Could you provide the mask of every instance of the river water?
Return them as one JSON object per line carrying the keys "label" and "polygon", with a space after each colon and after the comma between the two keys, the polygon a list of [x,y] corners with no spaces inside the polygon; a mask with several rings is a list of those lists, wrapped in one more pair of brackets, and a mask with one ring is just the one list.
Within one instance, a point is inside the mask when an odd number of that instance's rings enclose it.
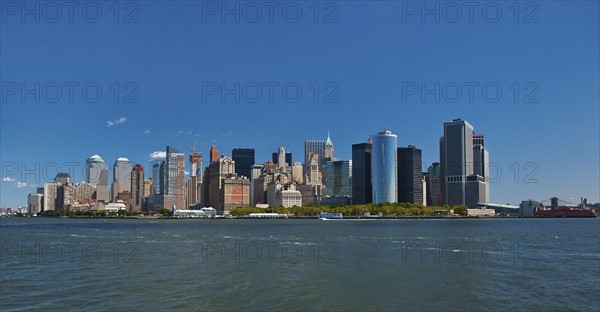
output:
{"label": "river water", "polygon": [[41,310],[129,310],[133,311],[210,310],[357,310],[458,310],[600,310],[600,218],[587,219],[337,220],[177,220],[34,218],[0,218],[1,252],[0,259],[0,307],[2,311]]}

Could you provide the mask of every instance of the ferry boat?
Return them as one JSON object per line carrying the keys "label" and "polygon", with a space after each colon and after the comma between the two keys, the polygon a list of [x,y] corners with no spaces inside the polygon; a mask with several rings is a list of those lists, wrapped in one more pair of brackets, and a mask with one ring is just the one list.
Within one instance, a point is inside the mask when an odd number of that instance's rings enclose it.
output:
{"label": "ferry boat", "polygon": [[334,213],[320,212],[317,217],[321,220],[342,219],[343,219],[342,213]]}

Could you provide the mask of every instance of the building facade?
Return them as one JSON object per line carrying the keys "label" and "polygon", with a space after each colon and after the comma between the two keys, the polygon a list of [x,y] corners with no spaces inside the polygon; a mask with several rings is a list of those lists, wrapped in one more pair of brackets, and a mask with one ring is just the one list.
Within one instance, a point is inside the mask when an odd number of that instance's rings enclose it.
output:
{"label": "building facade", "polygon": [[146,193],[145,188],[146,186],[143,167],[139,164],[136,164],[132,169],[130,178],[131,182],[130,186],[131,194],[131,200],[130,211],[142,211],[143,207],[143,198]]}

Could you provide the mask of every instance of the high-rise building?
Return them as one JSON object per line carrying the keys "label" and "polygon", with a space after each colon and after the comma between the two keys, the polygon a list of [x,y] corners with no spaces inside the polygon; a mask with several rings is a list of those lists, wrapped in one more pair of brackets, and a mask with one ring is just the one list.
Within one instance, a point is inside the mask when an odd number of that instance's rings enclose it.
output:
{"label": "high-rise building", "polygon": [[177,149],[167,145],[166,152],[165,177],[165,185],[166,195],[173,195],[175,199],[175,205],[177,209],[185,209],[186,205],[186,191],[184,181],[185,169],[184,171],[185,161],[184,154],[180,153]]}
{"label": "high-rise building", "polygon": [[224,207],[221,201],[221,192],[223,179],[235,174],[235,162],[229,157],[222,157],[210,163],[206,170],[204,182],[205,186],[205,192],[203,200],[205,207],[214,207],[220,215],[224,213]]}
{"label": "high-rise building", "polygon": [[165,160],[157,159],[153,159],[151,163],[152,173],[151,171],[152,176],[153,186],[152,193],[155,194],[161,194],[162,190],[160,189],[161,185],[161,165],[164,161]]}
{"label": "high-rise building", "polygon": [[132,166],[130,162],[127,158],[121,157],[115,161],[113,169],[113,181],[111,187],[111,192],[112,200],[115,201],[118,194],[124,191],[130,191],[131,185],[131,180],[130,182]]}
{"label": "high-rise building", "polygon": [[103,159],[98,155],[94,155],[87,159],[86,164],[86,182],[90,183],[96,186],[96,200],[108,203],[110,199],[108,184],[108,168],[105,163]]}
{"label": "high-rise building", "polygon": [[56,202],[58,194],[58,188],[62,185],[59,183],[46,183],[45,185],[44,183],[43,205],[43,211],[46,211],[55,210],[56,206]]}
{"label": "high-rise building", "polygon": [[255,162],[255,150],[251,148],[234,148],[232,151],[232,159],[235,163],[235,172],[240,176],[246,177],[251,179],[251,169]]}
{"label": "high-rise building", "polygon": [[222,214],[228,214],[232,208],[241,207],[250,207],[250,181],[245,177],[239,177],[235,175],[228,177],[222,179],[221,197],[220,201],[221,205],[220,204],[221,210],[217,209],[217,213]]}
{"label": "high-rise building", "polygon": [[95,185],[85,182],[81,182],[74,185],[74,200],[78,203],[91,203],[95,201],[94,199],[96,196],[97,187]]}
{"label": "high-rise building", "polygon": [[367,204],[372,202],[371,164],[372,145],[370,141],[366,143],[352,144],[352,204]]}
{"label": "high-rise building", "polygon": [[154,194],[154,184],[152,179],[150,178],[146,179],[144,179],[144,192],[142,197],[148,197]]}
{"label": "high-rise building", "polygon": [[384,130],[372,137],[372,155],[371,159],[372,177],[372,193],[373,203],[397,202],[397,136],[390,131]]}
{"label": "high-rise building", "polygon": [[131,172],[131,178],[130,176],[131,183],[130,187],[131,193],[131,200],[130,211],[142,211],[143,203],[143,198],[145,193],[145,186],[144,169],[140,164],[136,164],[133,168]]}
{"label": "high-rise building", "polygon": [[305,174],[304,183],[310,185],[322,185],[322,179],[319,165],[320,161],[318,154],[314,153],[310,153],[304,170]]}
{"label": "high-rise building", "polygon": [[328,133],[325,145],[323,152],[323,157],[322,159],[327,161],[332,160],[333,160],[334,156],[334,146],[331,140],[329,130]]}
{"label": "high-rise building", "polygon": [[[325,157],[324,153],[325,151],[325,147],[327,143],[325,140],[308,140],[304,142],[305,161],[305,165],[309,163],[309,160],[310,154],[316,154],[320,160],[324,159]],[[319,170],[321,165],[319,162]]]}
{"label": "high-rise building", "polygon": [[196,205],[196,204],[200,203],[201,191],[201,182],[202,174],[201,176],[202,162],[202,153],[198,152],[194,152],[192,149],[189,159],[191,166],[190,178],[186,182],[186,203],[187,207],[191,207]]}
{"label": "high-rise building", "polygon": [[421,150],[410,144],[408,147],[401,147],[397,149],[398,189],[398,202],[421,204],[423,203],[423,188],[422,165],[422,154]]}
{"label": "high-rise building", "polygon": [[67,173],[59,173],[55,176],[54,181],[54,183],[66,184],[72,182],[71,176]]}
{"label": "high-rise building", "polygon": [[427,195],[427,206],[442,206],[443,201],[441,197],[442,196],[441,191],[441,185],[440,164],[439,162],[435,162],[429,166],[426,177]]}
{"label": "high-rise building", "polygon": [[28,200],[27,213],[32,214],[36,214],[41,212],[42,210],[42,202],[43,196],[42,194],[34,193],[30,193],[28,196]]}
{"label": "high-rise building", "polygon": [[352,160],[338,160],[336,161],[330,161],[323,166],[323,181],[324,187],[323,192],[323,196],[334,197],[343,196],[352,197]]}
{"label": "high-rise building", "polygon": [[220,153],[217,149],[215,145],[211,146],[211,147],[209,155],[210,155],[209,159],[211,163],[216,160],[219,159],[220,155]]}
{"label": "high-rise building", "polygon": [[292,173],[292,182],[298,184],[299,184],[303,183],[304,169],[301,163],[299,162],[294,162],[292,166],[291,175]]}
{"label": "high-rise building", "polygon": [[444,123],[444,134],[440,139],[441,189],[444,201],[443,204],[454,205],[465,205],[471,208],[475,208],[479,202],[487,202],[489,198],[488,187],[485,174],[485,168],[488,161],[488,155],[487,150],[483,147],[484,139],[483,135],[474,134],[472,125],[466,121],[459,119],[455,119],[452,121]]}
{"label": "high-rise building", "polygon": [[284,151],[284,164],[282,165],[281,166],[279,161],[280,153],[279,155],[279,150],[278,148],[278,152],[272,153],[272,162],[277,165],[275,166],[278,168],[282,168],[286,166],[291,166],[292,164],[292,153],[285,152],[285,148]]}

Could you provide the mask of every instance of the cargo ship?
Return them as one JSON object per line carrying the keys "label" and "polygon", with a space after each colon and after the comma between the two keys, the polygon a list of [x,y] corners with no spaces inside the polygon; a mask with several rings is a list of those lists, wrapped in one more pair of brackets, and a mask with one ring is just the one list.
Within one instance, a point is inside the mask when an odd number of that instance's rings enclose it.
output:
{"label": "cargo ship", "polygon": [[559,218],[557,217],[572,218],[592,218],[597,217],[596,211],[583,209],[578,209],[570,207],[558,207],[552,209],[542,210],[538,210],[534,213],[536,217],[554,217]]}

